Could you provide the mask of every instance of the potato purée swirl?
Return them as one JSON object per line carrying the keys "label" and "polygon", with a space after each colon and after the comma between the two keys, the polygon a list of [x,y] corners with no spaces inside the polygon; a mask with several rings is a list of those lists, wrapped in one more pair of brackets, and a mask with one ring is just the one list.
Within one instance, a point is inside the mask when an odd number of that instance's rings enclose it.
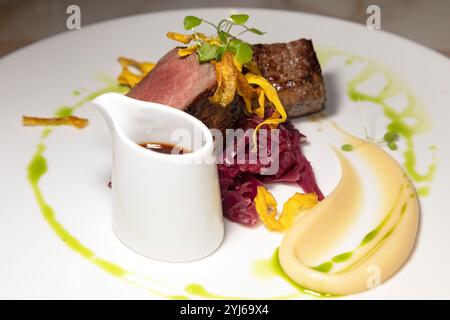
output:
{"label": "potato pur\u00e9e swirl", "polygon": [[350,208],[357,210],[357,206],[349,206],[345,205],[352,198],[355,186],[359,183],[354,180],[358,177],[352,174],[353,169],[348,161],[340,151],[335,151],[338,156],[341,165],[342,177],[336,189],[323,201],[311,209],[288,230],[282,241],[279,252],[279,258],[280,264],[285,273],[294,281],[300,285],[314,291],[336,295],[346,295],[368,290],[372,288],[374,284],[371,280],[371,272],[376,269],[379,274],[379,283],[384,282],[398,270],[407,259],[413,248],[418,227],[419,215],[419,205],[416,194],[409,179],[397,162],[377,145],[357,138],[339,130],[344,135],[346,143],[356,146],[353,150],[376,175],[378,182],[374,189],[365,192],[379,192],[381,198],[384,216],[376,227],[365,235],[353,251],[341,253],[317,266],[308,266],[302,260],[302,256],[307,254],[306,250],[314,250],[314,246],[308,246],[304,244],[316,241],[332,243],[340,230],[334,232],[333,225],[339,220],[356,214]]}

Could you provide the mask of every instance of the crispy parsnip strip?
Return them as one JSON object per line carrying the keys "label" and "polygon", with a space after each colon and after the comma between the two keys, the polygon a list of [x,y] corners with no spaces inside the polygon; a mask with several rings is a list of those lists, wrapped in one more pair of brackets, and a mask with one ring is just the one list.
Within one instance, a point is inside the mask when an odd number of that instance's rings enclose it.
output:
{"label": "crispy parsnip strip", "polygon": [[[155,64],[150,62],[139,62],[135,60],[129,58],[123,57],[119,57],[118,60],[122,67],[122,70],[120,74],[117,79],[119,84],[128,86],[131,88],[135,86],[154,68]],[[130,67],[134,67],[140,73],[133,73],[130,69]]]}
{"label": "crispy parsnip strip", "polygon": [[263,186],[257,186],[257,194],[254,200],[256,210],[260,219],[270,231],[285,231],[293,224],[297,217],[307,209],[310,209],[318,203],[317,194],[311,193],[304,194],[296,192],[289,200],[284,203],[282,212],[278,217],[277,206],[277,202],[272,194]]}
{"label": "crispy parsnip strip", "polygon": [[213,96],[209,98],[211,102],[219,106],[224,107],[228,106],[233,100],[237,89],[237,77],[239,72],[235,66],[233,61],[233,57],[231,53],[226,52],[223,56],[221,61],[214,63],[215,67],[216,76],[217,84],[217,88]]}
{"label": "crispy parsnip strip", "polygon": [[81,129],[87,126],[89,122],[88,119],[76,117],[77,116],[67,116],[63,117],[45,118],[38,117],[22,116],[22,124],[25,126],[59,126],[63,125],[72,126],[78,129]]}

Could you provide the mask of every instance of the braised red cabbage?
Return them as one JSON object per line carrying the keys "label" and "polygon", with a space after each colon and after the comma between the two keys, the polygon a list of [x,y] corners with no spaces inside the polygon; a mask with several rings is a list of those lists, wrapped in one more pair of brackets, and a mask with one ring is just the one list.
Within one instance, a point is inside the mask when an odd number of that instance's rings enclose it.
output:
{"label": "braised red cabbage", "polygon": [[[279,160],[279,169],[275,174],[267,175],[268,166],[267,162],[262,163],[258,156],[254,164],[245,163],[240,165],[237,161],[236,149],[239,142],[230,144],[222,156],[222,162],[218,167],[224,216],[233,221],[246,225],[254,225],[258,223],[259,219],[253,202],[259,185],[276,182],[283,182],[296,183],[307,193],[316,193],[320,201],[324,197],[316,182],[313,170],[310,163],[301,152],[301,144],[307,139],[291,123],[287,122],[279,125],[278,141],[274,141],[280,150],[272,155],[270,150],[271,140],[270,129],[267,125],[261,128],[267,129],[265,137],[262,130],[257,136],[258,140],[264,137],[268,142],[268,148],[267,153],[272,161]],[[256,116],[249,116],[239,122],[237,129],[253,129],[263,120]],[[245,151],[247,159],[251,151],[249,147],[250,138],[246,135],[241,142],[246,146]]]}

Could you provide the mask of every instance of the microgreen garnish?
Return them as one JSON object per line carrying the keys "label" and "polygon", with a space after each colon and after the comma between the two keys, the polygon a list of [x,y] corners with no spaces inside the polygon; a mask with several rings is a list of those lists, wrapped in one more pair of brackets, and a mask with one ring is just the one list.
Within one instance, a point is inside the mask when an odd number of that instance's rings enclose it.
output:
{"label": "microgreen garnish", "polygon": [[220,53],[220,48],[216,46],[212,45],[208,43],[204,43],[202,44],[201,44],[198,50],[199,57],[199,61],[203,62],[204,61],[209,61],[217,58],[217,57]]}
{"label": "microgreen garnish", "polygon": [[[382,139],[375,140],[369,137],[367,139],[370,141],[379,145],[385,144],[389,147],[388,148],[394,151],[398,149],[397,143],[396,143],[399,138],[399,134],[393,131],[389,131],[384,134],[384,135]],[[341,150],[346,152],[350,152],[354,150],[354,146],[350,144],[345,144],[341,145]]]}
{"label": "microgreen garnish", "polygon": [[380,139],[376,140],[370,137],[368,132],[368,128],[366,124],[365,117],[362,109],[360,109],[361,115],[363,121],[363,125],[366,137],[366,139],[375,143],[379,145],[386,143],[389,149],[393,150],[394,151],[398,149],[397,143],[396,143],[400,136],[397,132],[393,131],[389,131],[385,133],[382,139]]}
{"label": "microgreen garnish", "polygon": [[[239,35],[248,32],[263,36],[264,32],[258,29],[246,25],[249,19],[249,15],[245,14],[232,14],[226,19],[222,19],[217,25],[207,20],[194,16],[185,16],[183,23],[185,30],[190,30],[194,31],[193,35],[195,39],[197,47],[198,47],[199,61],[204,62],[214,60],[220,61],[223,54],[227,51],[231,52],[234,55],[235,61],[243,65],[251,61],[253,56],[253,51],[251,45],[231,34],[231,28],[238,26],[244,29]],[[204,37],[199,33],[195,32],[195,28],[202,24],[206,24],[215,28],[217,36],[209,39]]]}
{"label": "microgreen garnish", "polygon": [[202,23],[202,19],[199,18],[194,16],[186,16],[184,19],[184,27],[186,30],[190,30],[196,27]]}
{"label": "microgreen garnish", "polygon": [[235,52],[235,58],[239,63],[244,64],[250,62],[252,58],[253,52],[250,46],[246,43],[239,40],[235,40],[232,42],[234,42],[231,46],[232,50],[236,51]]}
{"label": "microgreen garnish", "polygon": [[242,25],[246,23],[248,21],[249,17],[247,14],[235,14],[230,16],[230,20],[236,25]]}
{"label": "microgreen garnish", "polygon": [[396,141],[397,141],[399,137],[398,133],[392,131],[388,131],[383,137],[383,141],[386,142],[389,149],[393,150],[397,150],[398,148]]}

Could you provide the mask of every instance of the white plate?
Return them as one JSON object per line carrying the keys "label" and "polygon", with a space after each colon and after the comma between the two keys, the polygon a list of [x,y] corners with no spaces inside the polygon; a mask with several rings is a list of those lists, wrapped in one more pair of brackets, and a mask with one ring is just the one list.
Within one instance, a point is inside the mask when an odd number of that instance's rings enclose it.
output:
{"label": "white plate", "polygon": [[[225,241],[218,251],[206,259],[194,263],[174,264],[153,261],[138,255],[123,246],[114,236],[110,226],[110,193],[106,185],[109,179],[110,157],[109,134],[103,120],[89,103],[80,107],[75,115],[89,118],[90,124],[85,130],[58,127],[45,141],[48,170],[40,180],[39,187],[45,200],[54,210],[55,218],[76,238],[100,257],[133,271],[134,275],[121,278],[114,276],[74,251],[55,232],[42,213],[27,177],[27,166],[36,150],[43,128],[22,128],[20,119],[23,114],[42,116],[52,115],[59,106],[75,104],[89,94],[106,86],[98,76],[106,75],[113,79],[120,69],[116,59],[121,55],[143,60],[154,61],[176,44],[164,37],[167,31],[182,31],[183,16],[193,14],[216,21],[237,10],[251,14],[249,24],[268,32],[262,37],[248,35],[248,42],[282,42],[303,37],[312,38],[320,54],[328,92],[327,119],[335,121],[352,133],[363,136],[363,129],[360,109],[364,109],[371,135],[378,137],[386,131],[387,119],[379,105],[352,102],[347,95],[347,83],[369,64],[377,71],[374,78],[360,86],[359,90],[375,91],[384,87],[383,78],[390,74],[389,84],[404,95],[413,94],[424,104],[424,114],[431,118],[429,131],[413,136],[418,169],[423,171],[436,157],[437,169],[433,180],[417,183],[416,187],[430,187],[430,195],[421,198],[421,225],[416,248],[408,262],[393,278],[374,290],[350,298],[450,298],[450,279],[445,268],[450,264],[450,224],[448,192],[450,153],[448,138],[448,121],[450,117],[450,63],[448,59],[411,42],[381,31],[371,31],[363,26],[319,16],[270,10],[195,9],[142,15],[98,24],[53,37],[20,50],[0,60],[0,138],[1,146],[0,169],[0,298],[159,298],[155,291],[169,295],[196,297],[185,292],[185,286],[194,283],[201,284],[211,292],[224,297],[249,297],[258,298],[284,296],[296,293],[296,289],[279,277],[263,279],[254,276],[252,269],[253,261],[271,257],[282,235],[271,233],[261,226],[255,229],[248,229],[227,221]],[[311,143],[304,148],[315,169],[320,184],[325,193],[331,192],[339,178],[339,167],[327,144],[330,136],[317,130],[322,124],[304,119],[294,121],[300,130],[307,135]],[[294,187],[276,186],[273,190],[280,203],[292,194]],[[349,234],[362,233],[373,223],[368,216],[361,220],[359,229],[349,230]],[[391,152],[402,164],[404,160],[401,151]],[[401,99],[392,103],[396,109],[403,107]],[[329,55],[330,47],[344,52]],[[78,97],[73,94],[74,89],[82,92]],[[428,149],[432,145],[437,146],[435,151]],[[312,298],[306,294],[298,298]]]}

